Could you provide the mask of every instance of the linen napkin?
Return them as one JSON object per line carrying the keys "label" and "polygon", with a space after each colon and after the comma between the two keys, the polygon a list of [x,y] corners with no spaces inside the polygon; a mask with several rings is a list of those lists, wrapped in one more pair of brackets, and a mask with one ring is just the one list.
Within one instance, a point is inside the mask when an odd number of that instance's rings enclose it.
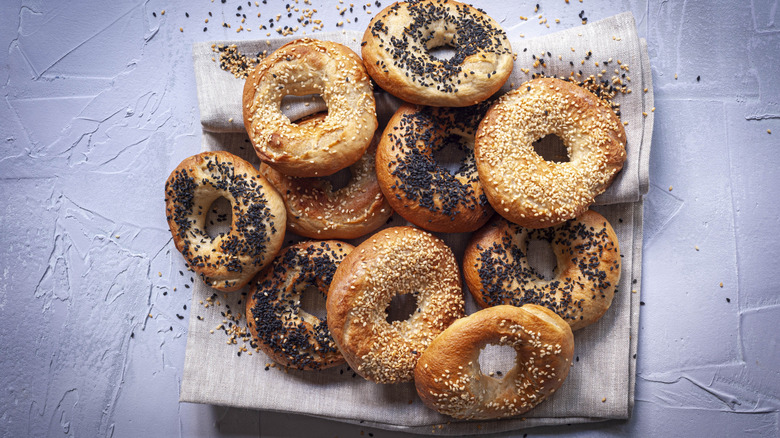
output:
{"label": "linen napkin", "polygon": [[[638,38],[632,13],[627,12],[593,23],[533,39],[511,42],[517,56],[513,73],[501,92],[517,87],[534,73],[568,77],[572,71],[609,80],[617,69],[632,92],[616,95],[628,139],[626,164],[611,187],[599,197],[593,209],[604,215],[615,228],[622,254],[621,278],[612,306],[599,322],[575,333],[575,361],[565,384],[551,397],[520,418],[486,421],[458,421],[426,408],[417,396],[413,384],[378,385],[356,376],[346,365],[318,372],[305,372],[266,366],[272,362],[262,353],[239,350],[240,345],[229,344],[221,326],[229,324],[225,313],[244,314],[244,296],[240,293],[220,294],[201,283],[195,283],[180,397],[184,401],[303,414],[382,428],[443,435],[482,434],[547,425],[566,424],[629,418],[633,405],[641,275],[642,235],[642,196],[647,192],[653,99],[650,68],[645,41]],[[235,44],[240,52],[248,54],[269,53],[295,37],[266,40],[195,43],[193,53],[203,134],[202,150],[227,150],[254,163],[259,163],[244,130],[241,109],[243,81],[220,69],[211,45]],[[324,104],[308,97],[284,101],[282,110],[292,119],[325,109]],[[400,102],[378,88],[375,92],[381,130]],[[339,42],[360,53],[361,32],[341,32],[318,34],[309,37]],[[437,234],[452,248],[460,263],[469,234]],[[464,290],[468,314],[478,310],[468,292]],[[397,214],[388,226],[407,224]],[[544,64],[534,69],[534,62],[542,57]],[[300,240],[288,235],[289,241]],[[492,353],[486,350],[487,361]]]}

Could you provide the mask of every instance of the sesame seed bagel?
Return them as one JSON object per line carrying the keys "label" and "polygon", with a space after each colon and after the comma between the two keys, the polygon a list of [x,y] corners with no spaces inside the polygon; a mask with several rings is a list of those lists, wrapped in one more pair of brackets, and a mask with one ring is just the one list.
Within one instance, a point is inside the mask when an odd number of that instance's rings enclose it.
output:
{"label": "sesame seed bagel", "polygon": [[[483,193],[474,161],[473,147],[476,128],[489,105],[486,101],[477,105],[460,108],[446,108],[424,107],[407,103],[402,105],[393,116],[383,132],[377,152],[376,173],[381,187],[393,209],[407,220],[424,229],[439,232],[471,232],[484,225],[493,214],[493,210]],[[434,153],[446,148],[458,148],[464,155],[457,170],[454,174],[435,161]]]}
{"label": "sesame seed bagel", "polygon": [[[362,236],[379,228],[392,216],[393,211],[380,189],[375,172],[375,164],[377,136],[359,161],[350,167],[351,178],[347,185],[337,190],[333,190],[331,182],[323,178],[302,178],[285,175],[264,163],[260,165],[260,170],[277,189],[284,201],[287,211],[287,226],[289,230],[302,236],[319,239],[352,239]],[[324,120],[325,114],[321,113],[300,124]]]}
{"label": "sesame seed bagel", "polygon": [[[439,239],[424,231],[410,227],[395,227],[380,231],[353,250],[338,267],[331,284],[327,302],[328,325],[336,342],[349,365],[364,378],[379,383],[397,383],[411,380],[417,359],[435,337],[464,313],[464,304],[458,268],[452,251]],[[387,322],[387,311],[393,297],[400,294],[412,294],[417,300],[416,310],[407,320]]]}
{"label": "sesame seed bagel", "polygon": [[[228,152],[202,152],[183,160],[167,179],[165,190],[166,215],[176,248],[181,252],[188,264],[209,286],[224,292],[237,290],[249,282],[254,275],[269,264],[282,245],[286,219],[286,213],[282,199],[273,187],[250,163]],[[210,237],[205,228],[206,215],[212,203],[222,196],[231,203],[231,226],[229,232]]]}
{"label": "sesame seed bagel", "polygon": [[[476,301],[482,308],[503,304],[518,306],[526,304],[535,304],[547,307],[560,315],[576,331],[599,320],[611,305],[621,274],[620,250],[616,234],[607,220],[601,215],[593,211],[587,211],[579,217],[556,226],[542,229],[528,229],[498,218],[473,235],[465,251],[463,263],[465,281]],[[545,278],[527,263],[528,244],[533,239],[549,242],[558,262],[551,278]]]}
{"label": "sesame seed bagel", "polygon": [[[300,39],[284,45],[258,63],[246,80],[243,92],[243,109],[244,125],[259,158],[281,172],[292,176],[309,177],[330,175],[355,163],[367,149],[377,127],[375,102],[370,79],[358,55],[345,46],[332,42],[307,39]],[[301,96],[319,93],[328,107],[327,117],[320,123],[301,126],[291,122],[280,110],[282,99],[287,95]]]}
{"label": "sesame seed bagel", "polygon": [[[363,36],[362,53],[365,66],[371,76],[381,88],[408,102],[422,105],[456,107],[473,105],[486,99],[497,91],[506,82],[513,68],[513,55],[510,44],[504,31],[498,23],[481,10],[452,0],[428,0],[394,3],[383,10],[373,18]],[[428,50],[444,46],[453,49],[455,53],[450,59],[437,59]]]}
{"label": "sesame seed bagel", "polygon": [[[617,173],[621,170],[626,157],[625,147],[626,135],[620,120],[610,108],[594,94],[572,83],[552,78],[541,78],[529,81],[501,97],[488,112],[480,124],[475,143],[475,154],[479,176],[487,198],[496,211],[510,221],[529,228],[540,228],[555,225],[578,216],[594,202],[594,198],[609,186]],[[545,161],[534,149],[533,142],[551,134],[558,136],[567,148],[569,162]]]}
{"label": "sesame seed bagel", "polygon": [[[416,365],[414,376],[417,392],[425,404],[438,412],[460,419],[492,419],[516,416],[528,411],[547,398],[561,386],[568,375],[573,355],[574,344],[572,330],[559,316],[544,307],[529,304],[521,307],[503,305],[481,310],[467,317],[457,320],[432,342]],[[513,347],[516,353],[516,365],[499,379],[482,373],[479,362],[480,351],[489,344]]]}
{"label": "sesame seed bagel", "polygon": [[283,366],[306,370],[325,369],[345,362],[328,330],[327,319],[320,319],[301,308],[302,295],[307,288],[314,287],[322,296],[327,296],[330,284],[337,267],[355,247],[346,243],[330,240],[331,241],[302,242],[285,248],[274,260],[272,265],[253,282],[254,289],[246,304],[246,311],[248,326],[259,348],[274,361]]}

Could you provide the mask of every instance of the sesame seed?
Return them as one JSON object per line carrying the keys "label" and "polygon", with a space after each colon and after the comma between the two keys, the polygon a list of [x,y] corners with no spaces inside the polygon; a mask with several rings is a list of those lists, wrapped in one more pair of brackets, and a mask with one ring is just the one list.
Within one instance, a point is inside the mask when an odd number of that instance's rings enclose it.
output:
{"label": "sesame seed", "polygon": [[[463,315],[463,296],[458,280],[458,268],[452,251],[441,240],[426,232],[412,227],[397,227],[383,230],[364,242],[348,257],[358,262],[365,277],[341,276],[342,283],[332,285],[330,291],[334,300],[350,300],[352,307],[333,315],[330,324],[341,328],[334,329],[334,336],[342,352],[350,363],[357,363],[357,373],[372,381],[390,383],[410,380],[420,352],[424,351],[433,339],[453,321]],[[386,311],[393,296],[411,294],[418,307],[407,320],[388,322]],[[347,324],[352,333],[347,340],[339,335]],[[373,334],[369,337],[357,335],[355,331]],[[365,351],[356,357],[356,350]]]}
{"label": "sesame seed", "polygon": [[[614,174],[620,169],[625,158],[624,133],[623,125],[615,113],[600,111],[594,108],[587,110],[562,104],[568,93],[589,93],[583,89],[559,79],[540,78],[529,81],[525,85],[502,96],[488,113],[475,140],[476,160],[481,182],[487,196],[493,205],[503,204],[509,210],[505,216],[520,224],[542,226],[560,223],[575,216],[591,203],[596,195],[605,189]],[[549,134],[559,135],[569,148],[585,151],[590,155],[575,167],[568,163],[545,162],[534,150],[533,141]],[[533,172],[536,167],[554,168],[558,177],[551,179],[552,172]],[[561,91],[561,87],[566,87],[566,93]]]}

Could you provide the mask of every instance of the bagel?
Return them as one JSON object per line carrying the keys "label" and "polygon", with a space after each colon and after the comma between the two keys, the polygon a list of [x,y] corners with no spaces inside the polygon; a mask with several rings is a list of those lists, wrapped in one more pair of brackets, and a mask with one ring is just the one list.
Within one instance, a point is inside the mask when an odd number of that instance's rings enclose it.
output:
{"label": "bagel", "polygon": [[[204,152],[185,159],[172,172],[166,182],[165,191],[166,216],[175,246],[184,257],[189,267],[197,273],[207,285],[224,292],[235,291],[248,283],[253,276],[269,264],[282,245],[286,220],[286,213],[282,199],[273,187],[250,163],[228,152]],[[231,226],[229,232],[210,237],[205,228],[206,215],[212,203],[220,197],[226,198],[231,204]]]}
{"label": "bagel", "polygon": [[[527,229],[501,219],[496,219],[473,235],[467,246],[463,261],[464,279],[477,304],[483,308],[503,304],[519,306],[526,304],[535,304],[547,307],[563,318],[576,331],[599,320],[611,305],[621,274],[620,250],[616,234],[607,220],[601,215],[593,211],[587,211],[579,217],[554,227],[539,229]],[[545,278],[530,266],[527,259],[528,242],[533,239],[549,242],[558,262],[551,278]]]}
{"label": "bagel", "polygon": [[[367,149],[377,127],[376,111],[371,82],[358,55],[345,46],[332,42],[307,39],[299,39],[284,45],[258,63],[247,78],[243,91],[243,114],[245,128],[259,158],[284,174],[302,177],[328,176],[355,163]],[[301,126],[291,122],[280,110],[283,97],[289,95],[300,96],[320,94],[328,108],[327,117],[320,123]]]}
{"label": "bagel", "polygon": [[[479,126],[475,142],[475,155],[479,177],[488,200],[498,213],[510,221],[528,228],[541,228],[555,225],[578,216],[594,202],[594,198],[608,187],[622,167],[626,157],[625,147],[626,135],[619,118],[607,105],[592,93],[572,83],[552,78],[542,78],[529,81],[501,97],[489,110]],[[533,142],[551,134],[557,135],[568,149],[569,162],[547,161],[534,151]]]}
{"label": "bagel", "polygon": [[255,289],[245,304],[248,326],[258,347],[278,364],[303,370],[325,369],[345,362],[333,340],[327,327],[327,319],[322,320],[301,308],[301,298],[305,288],[313,286],[326,297],[334,273],[338,265],[353,248],[351,244],[335,241],[320,241],[316,242],[302,242],[285,248],[274,260],[273,264],[253,282]]}
{"label": "bagel", "polygon": [[[485,224],[494,212],[483,193],[474,161],[473,147],[475,130],[490,105],[486,101],[474,106],[459,108],[423,107],[406,103],[399,107],[382,134],[377,153],[376,173],[381,187],[393,209],[407,220],[420,227],[434,232],[471,232]],[[446,147],[458,147],[465,156],[454,174],[435,161],[434,153]]]}
{"label": "bagel", "polygon": [[[417,393],[426,405],[439,412],[460,419],[492,419],[516,416],[528,411],[554,393],[567,378],[572,362],[574,344],[572,330],[559,316],[544,307],[529,304],[521,307],[503,305],[481,310],[469,316],[456,321],[439,335],[423,353],[415,367],[414,378]],[[516,353],[516,365],[499,379],[483,374],[479,364],[480,351],[488,344],[512,347]]]}
{"label": "bagel", "polygon": [[[323,178],[302,178],[285,175],[264,163],[260,165],[260,170],[279,192],[284,201],[287,212],[287,226],[289,230],[302,236],[318,239],[352,239],[362,236],[379,228],[392,216],[393,210],[380,190],[375,170],[376,136],[372,144],[363,156],[350,168],[351,178],[347,185],[334,191],[330,182]],[[319,113],[304,121],[299,122],[299,126],[309,123],[321,122],[325,117],[325,113]]]}
{"label": "bagel", "polygon": [[[362,44],[362,55],[367,71],[381,88],[405,101],[421,105],[455,107],[470,106],[486,99],[495,93],[507,80],[513,69],[513,53],[505,32],[498,23],[482,11],[469,5],[450,0],[427,0],[395,3],[385,8],[373,18],[364,34]],[[449,59],[437,59],[428,50],[444,46],[453,49],[455,54]]]}
{"label": "bagel", "polygon": [[[464,304],[458,268],[452,251],[439,239],[424,231],[410,227],[395,227],[380,231],[353,250],[340,264],[333,278],[327,300],[328,325],[333,337],[351,368],[366,379],[379,383],[397,383],[411,380],[417,359],[435,337],[454,321],[464,315]],[[416,309],[408,320],[388,322],[386,313],[393,297],[400,294],[412,294],[416,299]]]}

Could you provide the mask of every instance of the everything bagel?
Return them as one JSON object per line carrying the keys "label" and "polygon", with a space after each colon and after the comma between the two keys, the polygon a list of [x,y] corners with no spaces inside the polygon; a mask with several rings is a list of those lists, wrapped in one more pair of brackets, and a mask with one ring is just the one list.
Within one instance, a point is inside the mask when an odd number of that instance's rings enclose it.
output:
{"label": "everything bagel", "polygon": [[352,245],[336,241],[319,241],[315,242],[304,242],[285,248],[275,259],[271,267],[254,282],[254,290],[247,300],[246,311],[248,326],[259,348],[273,360],[284,366],[305,370],[325,369],[345,362],[333,340],[327,327],[327,320],[318,318],[301,308],[301,297],[307,287],[313,287],[326,297],[334,273],[338,265],[353,249]]}
{"label": "everything bagel", "polygon": [[[188,264],[209,286],[222,291],[233,291],[242,287],[258,272],[269,264],[282,245],[286,220],[286,212],[281,198],[273,187],[250,163],[228,152],[220,151],[201,153],[183,160],[167,179],[165,189],[166,215],[176,248],[181,252]],[[226,198],[231,203],[231,227],[229,232],[210,237],[205,228],[206,215],[212,203],[220,197]]]}
{"label": "everything bagel", "polygon": [[[513,53],[505,32],[496,21],[480,10],[454,0],[427,0],[395,3],[378,13],[370,23],[363,36],[362,55],[367,71],[380,87],[392,94],[410,103],[432,106],[460,107],[473,105],[490,97],[505,83],[513,69]],[[449,59],[443,60],[432,56],[429,50],[444,46],[451,48],[456,53]]]}
{"label": "everything bagel", "polygon": [[[472,236],[464,255],[463,266],[466,283],[476,302],[483,308],[503,304],[519,306],[526,304],[535,304],[547,307],[558,314],[576,331],[599,320],[611,305],[621,274],[620,250],[616,234],[607,220],[601,215],[593,211],[587,211],[579,217],[553,227],[538,229],[527,229],[500,218],[495,219]],[[528,264],[528,243],[533,238],[549,243],[558,261],[551,278],[545,278]]]}
{"label": "everything bagel", "polygon": [[[488,101],[473,106],[460,108],[438,108],[404,104],[394,114],[383,133],[377,151],[376,173],[381,187],[393,209],[407,220],[422,228],[437,232],[471,232],[484,225],[493,214],[493,210],[483,193],[474,161],[473,145],[476,128],[490,105]],[[455,148],[462,150],[463,156],[456,171],[452,173],[436,161],[435,153],[446,148],[451,151]]]}

